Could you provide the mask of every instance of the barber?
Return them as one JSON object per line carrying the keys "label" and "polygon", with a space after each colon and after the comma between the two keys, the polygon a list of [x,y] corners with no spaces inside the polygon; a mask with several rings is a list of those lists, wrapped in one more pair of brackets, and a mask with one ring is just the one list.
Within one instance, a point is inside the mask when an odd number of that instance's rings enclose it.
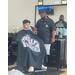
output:
{"label": "barber", "polygon": [[48,17],[45,10],[41,10],[43,11],[40,11],[40,15],[41,19],[38,20],[36,26],[35,26],[37,29],[37,34],[40,39],[42,39],[45,45],[47,53],[47,55],[50,55],[50,47],[51,43],[54,43],[55,41],[55,25],[53,20]]}

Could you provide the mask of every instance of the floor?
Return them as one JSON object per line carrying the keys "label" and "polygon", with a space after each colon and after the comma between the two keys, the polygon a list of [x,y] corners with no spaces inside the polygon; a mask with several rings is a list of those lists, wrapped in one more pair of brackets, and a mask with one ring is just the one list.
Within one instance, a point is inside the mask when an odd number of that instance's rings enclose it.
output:
{"label": "floor", "polygon": [[[61,75],[67,75],[67,68],[64,68],[59,70],[64,71],[66,71],[60,74]],[[16,67],[16,61],[13,65],[9,65],[8,68],[11,68]],[[52,67],[48,67],[48,69],[51,69],[56,70],[58,68]],[[14,52],[13,53],[14,55],[18,55]],[[9,72],[9,71],[8,70],[8,72]]]}
{"label": "floor", "polygon": [[[64,71],[66,72],[63,73],[59,75],[67,75],[67,68],[64,68],[59,70]],[[12,68],[16,66],[16,63],[15,63],[12,65],[8,66],[8,68]],[[57,69],[54,67],[48,67],[48,69]],[[9,71],[8,70],[8,72],[9,72]]]}

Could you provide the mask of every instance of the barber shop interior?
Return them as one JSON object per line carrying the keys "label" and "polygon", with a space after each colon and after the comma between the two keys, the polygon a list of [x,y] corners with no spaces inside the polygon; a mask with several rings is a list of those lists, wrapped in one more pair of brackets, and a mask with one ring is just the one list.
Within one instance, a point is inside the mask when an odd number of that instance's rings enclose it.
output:
{"label": "barber shop interior", "polygon": [[67,0],[8,0],[8,75],[67,75]]}

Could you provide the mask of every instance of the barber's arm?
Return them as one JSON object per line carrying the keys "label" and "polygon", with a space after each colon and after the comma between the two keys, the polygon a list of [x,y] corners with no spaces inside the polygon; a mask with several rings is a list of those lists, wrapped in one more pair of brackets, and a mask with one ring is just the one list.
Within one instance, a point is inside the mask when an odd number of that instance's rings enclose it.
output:
{"label": "barber's arm", "polygon": [[35,31],[37,31],[38,27],[38,21],[35,26]]}
{"label": "barber's arm", "polygon": [[55,42],[55,30],[52,31],[52,36],[51,43]]}
{"label": "barber's arm", "polygon": [[51,43],[54,43],[55,41],[55,32],[56,28],[54,22],[55,21],[52,21],[51,26],[52,36]]}

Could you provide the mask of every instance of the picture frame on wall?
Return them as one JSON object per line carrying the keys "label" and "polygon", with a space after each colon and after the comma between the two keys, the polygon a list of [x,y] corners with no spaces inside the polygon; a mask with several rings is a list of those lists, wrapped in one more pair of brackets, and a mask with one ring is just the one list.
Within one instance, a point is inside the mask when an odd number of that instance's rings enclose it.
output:
{"label": "picture frame on wall", "polygon": [[38,0],[38,5],[43,5],[43,0]]}
{"label": "picture frame on wall", "polygon": [[61,4],[67,4],[67,0],[61,0]]}

